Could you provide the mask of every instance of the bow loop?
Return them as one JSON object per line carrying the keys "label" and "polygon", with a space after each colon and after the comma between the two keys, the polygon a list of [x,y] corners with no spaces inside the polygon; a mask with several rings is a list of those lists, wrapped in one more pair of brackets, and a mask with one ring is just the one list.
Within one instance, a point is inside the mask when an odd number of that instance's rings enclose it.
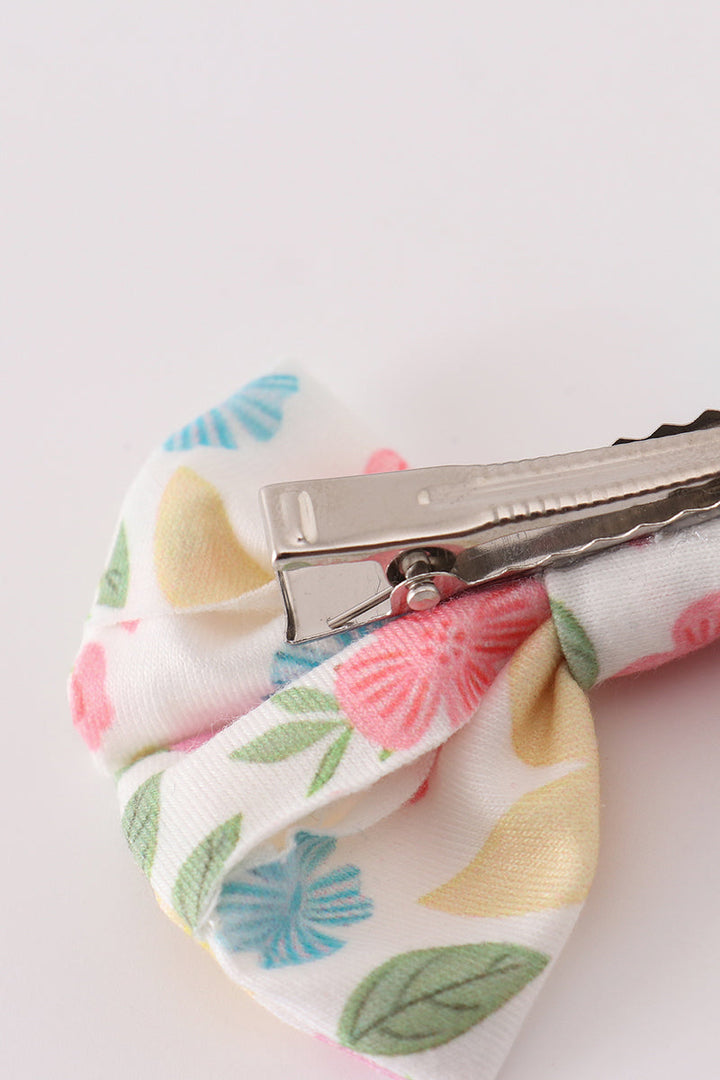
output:
{"label": "bow loop", "polygon": [[[597,860],[599,799],[596,743],[585,690],[611,675],[653,667],[720,635],[720,523],[623,547],[546,576],[466,592],[430,610],[303,645],[286,644],[280,590],[272,577],[257,505],[258,488],[281,480],[392,468],[404,464],[389,452],[378,453],[339,406],[303,375],[281,373],[265,377],[185,426],[153,454],[128,494],[69,685],[74,722],[105,767],[117,775],[123,828],[132,851],[167,914],[208,945],[230,976],[283,1018],[381,1066],[389,1074],[423,1080],[492,1080],[581,909]],[[651,615],[643,615],[650,590],[658,596]]]}

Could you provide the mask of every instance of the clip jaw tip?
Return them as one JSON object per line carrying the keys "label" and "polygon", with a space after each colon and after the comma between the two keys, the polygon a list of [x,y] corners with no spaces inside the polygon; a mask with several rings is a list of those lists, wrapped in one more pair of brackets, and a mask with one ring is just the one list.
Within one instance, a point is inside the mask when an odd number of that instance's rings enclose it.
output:
{"label": "clip jaw tip", "polygon": [[269,546],[287,611],[287,641],[298,643],[352,630],[393,615],[426,610],[463,589],[561,565],[664,528],[689,526],[720,514],[720,412],[709,410],[686,428],[661,427],[646,440],[626,441],[602,449],[488,466],[455,466],[270,485],[259,492]]}

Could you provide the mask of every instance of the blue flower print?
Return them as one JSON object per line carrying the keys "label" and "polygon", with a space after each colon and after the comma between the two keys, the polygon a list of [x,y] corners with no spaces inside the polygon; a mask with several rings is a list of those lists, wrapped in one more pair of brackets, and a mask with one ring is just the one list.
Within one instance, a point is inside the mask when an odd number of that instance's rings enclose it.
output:
{"label": "blue flower print", "polygon": [[336,850],[335,838],[302,831],[297,833],[293,850],[284,858],[253,868],[225,881],[216,910],[219,926],[217,937],[219,944],[230,952],[256,951],[264,968],[276,968],[317,960],[340,949],[346,942],[325,931],[367,919],[373,912],[373,902],[360,893],[360,868],[350,865],[341,866],[321,876],[315,876],[315,870]]}
{"label": "blue flower print", "polygon": [[295,375],[273,374],[256,379],[218,406],[210,410],[169,437],[164,444],[164,449],[168,451],[189,450],[196,446],[204,446],[228,449],[238,449],[238,437],[246,433],[257,441],[267,441],[275,435],[282,425],[284,400],[299,390],[299,380]]}
{"label": "blue flower print", "polygon": [[367,626],[350,631],[340,632],[325,638],[301,644],[285,644],[274,654],[271,670],[271,680],[275,691],[298,679],[323,662],[372,631],[375,627]]}

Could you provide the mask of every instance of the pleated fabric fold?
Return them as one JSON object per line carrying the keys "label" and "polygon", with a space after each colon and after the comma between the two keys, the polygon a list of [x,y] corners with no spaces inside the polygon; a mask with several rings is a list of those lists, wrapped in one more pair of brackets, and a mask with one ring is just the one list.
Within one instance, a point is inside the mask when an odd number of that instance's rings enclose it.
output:
{"label": "pleated fabric fold", "polygon": [[73,720],[100,765],[116,778],[124,834],[163,911],[210,949],[229,976],[285,1021],[373,1062],[390,1076],[427,1080],[489,1080],[497,1074],[526,1014],[572,929],[592,882],[598,851],[599,789],[597,750],[587,691],[601,680],[658,666],[720,635],[720,522],[605,553],[566,569],[462,594],[434,609],[305,645],[285,644],[281,596],[270,567],[257,504],[257,489],[271,482],[405,467],[399,455],[374,443],[340,405],[301,372],[265,375],[166,439],[141,470],[123,505],[69,685]]}

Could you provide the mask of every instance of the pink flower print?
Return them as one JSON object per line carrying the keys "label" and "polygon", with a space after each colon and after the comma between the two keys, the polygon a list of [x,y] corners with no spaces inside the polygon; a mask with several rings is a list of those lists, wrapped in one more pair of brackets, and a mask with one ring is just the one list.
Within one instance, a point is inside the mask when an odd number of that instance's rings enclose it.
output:
{"label": "pink flower print", "polygon": [[70,680],[70,699],[73,722],[91,750],[97,750],[101,743],[103,731],[111,725],[114,717],[114,711],[106,692],[106,660],[104,647],[95,641],[85,645],[78,656]]}
{"label": "pink flower print", "polygon": [[215,733],[215,730],[207,730],[193,736],[188,737],[178,741],[170,745],[169,750],[176,751],[191,752],[203,745],[212,738]]}
{"label": "pink flower print", "polygon": [[398,471],[407,469],[407,463],[401,456],[391,449],[384,448],[374,451],[366,464],[364,471],[366,474]]}
{"label": "pink flower print", "polygon": [[442,747],[436,747],[430,767],[423,781],[409,799],[403,804],[403,808],[413,805],[425,798],[429,790],[431,780],[436,772],[439,758]]}
{"label": "pink flower print", "polygon": [[679,649],[686,653],[696,650],[712,642],[720,636],[720,591],[707,595],[691,604],[678,618],[673,629],[673,637]]}
{"label": "pink flower print", "polygon": [[652,654],[635,661],[619,672],[618,676],[638,673],[656,668],[672,660],[677,659],[710,643],[720,637],[720,592],[714,592],[703,597],[689,605],[674,622],[672,633],[674,648],[666,652]]}
{"label": "pink flower print", "polygon": [[515,584],[472,591],[446,602],[433,611],[404,616],[378,630],[362,648],[336,670],[335,693],[351,724],[371,741],[389,750],[408,749],[421,739],[441,706],[453,727],[458,727],[469,719],[490,683],[521,642],[550,615],[547,594],[540,583],[532,580]]}

